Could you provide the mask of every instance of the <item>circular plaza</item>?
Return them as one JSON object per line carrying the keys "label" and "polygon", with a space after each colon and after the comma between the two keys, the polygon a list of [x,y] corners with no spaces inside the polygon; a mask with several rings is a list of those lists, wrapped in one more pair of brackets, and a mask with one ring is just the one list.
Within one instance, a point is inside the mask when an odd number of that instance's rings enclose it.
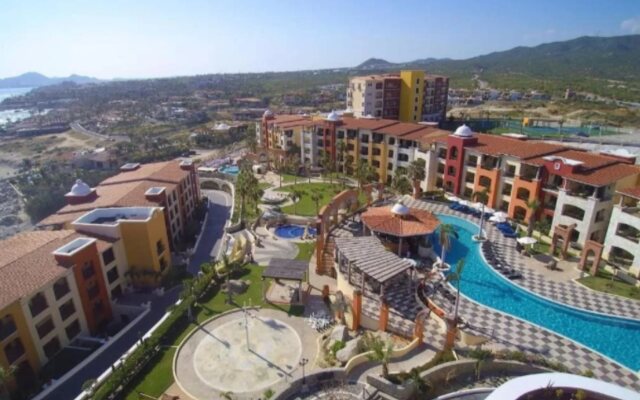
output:
{"label": "circular plaza", "polygon": [[[174,375],[179,386],[194,399],[201,400],[211,398],[212,390],[221,393],[233,393],[237,396],[251,398],[253,395],[286,383],[299,376],[299,363],[302,358],[311,358],[316,348],[308,343],[315,343],[314,331],[309,331],[302,318],[291,317],[280,311],[265,309],[248,309],[246,314],[241,310],[226,314],[203,323],[181,344],[174,361]],[[304,338],[309,342],[303,347]]]}

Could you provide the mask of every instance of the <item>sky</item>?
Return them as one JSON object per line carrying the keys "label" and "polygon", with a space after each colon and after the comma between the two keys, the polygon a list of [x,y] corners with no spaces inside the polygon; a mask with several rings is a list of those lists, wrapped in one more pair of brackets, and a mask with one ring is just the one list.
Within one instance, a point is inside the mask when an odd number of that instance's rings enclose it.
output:
{"label": "sky", "polygon": [[610,36],[640,33],[640,0],[399,0],[395,1],[251,0],[92,0],[88,1],[56,0],[0,0],[0,77],[15,76],[31,70],[50,76],[67,76],[73,73],[105,79],[118,78],[144,78],[215,73],[282,71],[356,66],[371,56],[398,62],[430,57],[466,58],[523,45],[529,46],[587,35]]}

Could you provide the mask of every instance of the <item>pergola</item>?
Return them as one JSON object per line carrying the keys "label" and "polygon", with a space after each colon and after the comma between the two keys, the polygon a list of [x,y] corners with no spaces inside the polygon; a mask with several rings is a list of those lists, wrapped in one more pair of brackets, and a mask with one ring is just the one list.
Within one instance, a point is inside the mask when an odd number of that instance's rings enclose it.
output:
{"label": "pergola", "polygon": [[374,281],[380,285],[381,291],[380,295],[384,295],[384,288],[392,281],[406,271],[411,269],[413,265],[407,260],[400,257],[386,249],[380,239],[374,236],[362,236],[360,237],[336,237],[335,240],[337,262],[341,273],[345,274],[350,285],[359,284],[363,294],[366,294],[366,286],[367,278]]}
{"label": "pergola", "polygon": [[401,203],[397,203],[393,206],[369,208],[360,215],[363,223],[363,227],[382,236],[397,238],[399,240],[398,247],[398,255],[402,255],[403,241],[411,238],[424,236],[433,233],[440,224],[440,220],[432,213],[426,210],[407,207]]}
{"label": "pergola", "polygon": [[302,282],[305,281],[307,272],[309,266],[308,262],[304,261],[288,259],[271,258],[267,266],[262,272],[262,282],[267,278],[297,281],[298,283],[298,293],[302,294]]}

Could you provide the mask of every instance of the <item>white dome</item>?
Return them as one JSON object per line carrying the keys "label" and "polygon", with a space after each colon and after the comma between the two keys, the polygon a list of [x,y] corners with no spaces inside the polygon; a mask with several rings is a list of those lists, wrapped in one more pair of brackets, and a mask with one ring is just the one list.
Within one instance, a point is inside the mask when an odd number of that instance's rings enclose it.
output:
{"label": "white dome", "polygon": [[467,125],[463,124],[463,125],[457,128],[454,133],[455,136],[464,137],[470,137],[474,136],[472,131]]}
{"label": "white dome", "polygon": [[397,203],[392,207],[391,212],[394,214],[403,216],[408,214],[409,212],[409,208],[399,202],[400,203]]}
{"label": "white dome", "polygon": [[331,121],[339,121],[340,119],[340,117],[338,113],[337,114],[334,110],[330,112],[326,118],[326,120]]}
{"label": "white dome", "polygon": [[73,196],[77,196],[81,197],[89,195],[92,191],[90,187],[80,179],[77,179],[74,185],[73,185],[69,194]]}
{"label": "white dome", "polygon": [[263,117],[271,117],[275,114],[270,110],[269,109],[265,110],[265,111],[263,115]]}

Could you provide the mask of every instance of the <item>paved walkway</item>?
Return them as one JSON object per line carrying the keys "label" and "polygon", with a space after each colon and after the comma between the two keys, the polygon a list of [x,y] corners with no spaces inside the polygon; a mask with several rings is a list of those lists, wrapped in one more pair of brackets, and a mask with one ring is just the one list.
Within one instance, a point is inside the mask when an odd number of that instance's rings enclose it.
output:
{"label": "paved walkway", "polygon": [[209,262],[216,259],[224,236],[224,228],[227,221],[230,218],[231,196],[227,193],[223,191],[211,190],[202,190],[202,194],[206,196],[209,200],[208,205],[208,212],[207,219],[204,224],[202,236],[189,262],[188,271],[192,274],[197,274],[200,270],[201,264]]}
{"label": "paved walkway", "polygon": [[272,258],[293,259],[297,256],[299,250],[298,247],[294,241],[275,237],[263,228],[259,228],[256,232],[259,236],[260,242],[260,246],[255,245],[253,251],[254,261],[260,265],[266,266]]}

